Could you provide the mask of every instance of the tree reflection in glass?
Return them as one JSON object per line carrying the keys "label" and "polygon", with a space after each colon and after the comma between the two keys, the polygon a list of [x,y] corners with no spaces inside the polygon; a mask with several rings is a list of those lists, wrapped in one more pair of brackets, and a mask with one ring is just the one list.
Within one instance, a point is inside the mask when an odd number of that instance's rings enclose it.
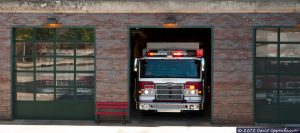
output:
{"label": "tree reflection in glass", "polygon": [[16,66],[17,70],[33,70],[34,64],[33,62],[33,58],[31,57],[16,57]]}

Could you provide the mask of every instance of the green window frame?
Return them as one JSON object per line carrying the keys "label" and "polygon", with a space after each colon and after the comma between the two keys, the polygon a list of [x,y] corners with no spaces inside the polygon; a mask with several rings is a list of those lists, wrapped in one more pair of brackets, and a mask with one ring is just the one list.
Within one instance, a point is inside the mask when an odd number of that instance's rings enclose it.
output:
{"label": "green window frame", "polygon": [[95,50],[95,28],[86,27],[82,28],[81,27],[63,28],[32,28],[22,27],[13,29],[14,38],[13,53],[14,79],[15,101],[69,101],[73,100],[86,101],[94,101],[95,93]]}
{"label": "green window frame", "polygon": [[256,27],[254,33],[255,40],[254,43],[254,58],[253,62],[254,66],[254,73],[253,77],[254,85],[254,114],[255,122],[285,123],[299,123],[300,117],[297,115],[300,110],[300,40],[300,29],[293,27]]}

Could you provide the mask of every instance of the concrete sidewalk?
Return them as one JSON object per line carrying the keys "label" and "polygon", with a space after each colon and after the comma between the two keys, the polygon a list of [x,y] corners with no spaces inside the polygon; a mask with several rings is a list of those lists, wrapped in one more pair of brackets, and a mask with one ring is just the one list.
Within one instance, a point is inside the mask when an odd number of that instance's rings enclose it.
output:
{"label": "concrete sidewalk", "polygon": [[235,127],[199,127],[177,126],[170,126],[150,127],[118,126],[77,126],[57,125],[0,125],[0,133],[203,133],[207,132],[220,133],[234,133],[236,129]]}
{"label": "concrete sidewalk", "polygon": [[133,120],[125,125],[122,125],[121,122],[103,122],[97,125],[94,121],[82,120],[20,120],[4,121],[0,121],[0,133],[61,133],[153,133],[151,132],[158,133],[189,133],[210,132],[235,133],[235,127],[217,128],[212,128],[209,122],[195,121],[192,120],[187,122],[182,121],[168,120],[163,119],[159,121],[152,119],[146,119],[144,120]]}
{"label": "concrete sidewalk", "polygon": [[159,121],[146,119],[146,120],[133,121],[124,125],[119,122],[104,122],[100,124],[96,124],[94,121],[78,120],[22,120],[4,121],[0,121],[0,133],[99,133],[153,133],[151,132],[158,133],[207,133],[236,133],[236,126],[239,127],[300,127],[300,124],[256,124],[252,126],[233,125],[229,127],[217,127],[218,125],[212,125],[208,122],[199,121],[195,121],[183,122],[171,120],[163,120]]}

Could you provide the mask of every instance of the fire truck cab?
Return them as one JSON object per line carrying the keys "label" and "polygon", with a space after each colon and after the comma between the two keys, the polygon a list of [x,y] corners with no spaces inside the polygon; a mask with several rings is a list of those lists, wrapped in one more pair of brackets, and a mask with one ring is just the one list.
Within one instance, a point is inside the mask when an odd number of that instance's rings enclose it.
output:
{"label": "fire truck cab", "polygon": [[143,50],[143,58],[136,58],[134,64],[134,69],[137,73],[135,92],[135,98],[136,106],[138,110],[146,111],[151,110],[158,112],[172,112],[195,111],[203,110],[205,97],[204,84],[204,71],[205,61],[203,55],[203,49],[198,49],[169,48],[151,49],[147,48]]}

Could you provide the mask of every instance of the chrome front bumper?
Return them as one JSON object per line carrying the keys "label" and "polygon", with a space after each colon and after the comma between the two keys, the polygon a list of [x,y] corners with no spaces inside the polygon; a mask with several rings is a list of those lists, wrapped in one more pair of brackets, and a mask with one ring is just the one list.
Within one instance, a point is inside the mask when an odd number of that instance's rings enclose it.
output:
{"label": "chrome front bumper", "polygon": [[139,102],[139,109],[142,110],[154,110],[158,112],[175,112],[188,111],[194,111],[201,110],[203,109],[201,104],[199,103],[153,103]]}
{"label": "chrome front bumper", "polygon": [[[185,100],[189,103],[193,103],[200,102],[198,103],[202,102],[203,99],[202,96],[185,96],[184,99]],[[148,95],[150,96],[145,95],[141,95],[140,97],[139,95],[139,101],[142,103],[146,102],[147,100],[147,102],[155,100],[155,95]]]}

